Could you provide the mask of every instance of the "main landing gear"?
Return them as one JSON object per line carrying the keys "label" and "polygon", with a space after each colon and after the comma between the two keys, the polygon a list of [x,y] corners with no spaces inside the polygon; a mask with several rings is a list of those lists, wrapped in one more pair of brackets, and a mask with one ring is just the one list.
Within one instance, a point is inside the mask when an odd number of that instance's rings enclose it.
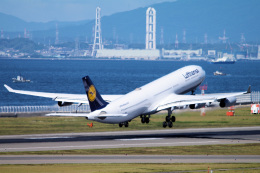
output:
{"label": "main landing gear", "polygon": [[127,122],[122,122],[124,123],[119,123],[119,127],[125,126],[126,127],[130,126],[129,125],[129,123]]}
{"label": "main landing gear", "polygon": [[172,112],[172,110],[170,109],[168,109],[168,114],[165,119],[166,121],[163,122],[163,127],[166,128],[168,126],[170,128],[174,127],[173,126],[173,122],[177,121],[176,120],[175,116],[171,116]]}
{"label": "main landing gear", "polygon": [[141,123],[144,123],[142,124],[147,123],[147,125],[150,121],[150,115],[140,115],[141,121]]}

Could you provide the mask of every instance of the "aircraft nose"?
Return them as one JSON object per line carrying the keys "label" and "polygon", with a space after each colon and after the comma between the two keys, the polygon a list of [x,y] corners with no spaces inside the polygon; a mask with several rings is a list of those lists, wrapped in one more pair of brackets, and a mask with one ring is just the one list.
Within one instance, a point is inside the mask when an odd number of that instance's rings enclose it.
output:
{"label": "aircraft nose", "polygon": [[201,67],[201,73],[202,81],[204,81],[206,74],[206,73]]}
{"label": "aircraft nose", "polygon": [[206,73],[202,68],[202,74],[205,78]]}

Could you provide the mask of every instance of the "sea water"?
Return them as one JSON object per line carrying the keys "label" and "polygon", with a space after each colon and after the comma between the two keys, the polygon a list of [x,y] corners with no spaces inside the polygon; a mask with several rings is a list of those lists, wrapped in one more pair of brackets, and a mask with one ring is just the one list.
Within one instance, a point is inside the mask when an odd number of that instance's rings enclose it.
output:
{"label": "sea water", "polygon": [[[234,64],[210,64],[204,61],[150,61],[118,60],[59,60],[27,59],[0,59],[0,106],[44,105],[52,105],[56,103],[50,99],[37,97],[21,95],[8,92],[3,85],[6,84],[15,89],[57,93],[85,94],[85,92],[82,81],[82,77],[88,75],[91,79],[100,93],[101,94],[125,94],[154,80],[182,67],[189,65],[199,65],[206,71],[206,77],[203,83],[208,85],[207,91],[204,93],[220,93],[246,91],[249,85],[251,85],[253,91],[260,91],[260,61],[237,62]],[[18,74],[32,81],[31,83],[13,83],[11,78],[15,78]],[[214,76],[214,72],[218,70],[222,71],[228,75],[225,76]],[[200,93],[199,87],[196,93]]]}

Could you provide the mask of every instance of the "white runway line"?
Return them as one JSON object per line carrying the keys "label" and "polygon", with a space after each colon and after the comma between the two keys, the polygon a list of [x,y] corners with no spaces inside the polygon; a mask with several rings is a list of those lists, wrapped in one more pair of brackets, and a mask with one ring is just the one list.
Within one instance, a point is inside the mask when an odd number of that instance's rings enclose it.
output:
{"label": "white runway line", "polygon": [[[100,148],[115,148],[139,146],[147,146],[147,145],[151,146],[158,145],[163,145],[161,146],[167,145],[167,146],[172,144],[174,143],[144,143],[138,144],[134,143],[136,144],[123,144],[105,145],[84,145],[70,146],[66,146],[48,147],[33,147],[15,148],[1,148],[0,151],[7,151],[18,150],[22,151],[25,150],[25,151],[29,149],[32,150],[46,149],[51,150],[60,150],[65,148],[66,149],[70,148],[77,149],[82,149],[87,148],[85,149]],[[176,142],[173,144],[189,144],[196,145],[201,144],[218,143],[221,141],[206,141],[202,142]]]}

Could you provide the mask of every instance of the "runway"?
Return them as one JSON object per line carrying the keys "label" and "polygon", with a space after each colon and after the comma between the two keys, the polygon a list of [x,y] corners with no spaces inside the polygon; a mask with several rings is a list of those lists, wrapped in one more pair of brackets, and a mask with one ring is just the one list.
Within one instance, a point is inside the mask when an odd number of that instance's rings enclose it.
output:
{"label": "runway", "polygon": [[260,143],[260,126],[255,127],[242,127],[220,128],[210,128],[188,129],[173,129],[155,130],[133,131],[102,132],[86,133],[74,133],[52,134],[30,135],[20,135],[0,136],[0,152],[21,151],[33,151],[56,150],[90,149],[111,148],[143,147],[175,146],[202,145],[231,144],[256,143]]}
{"label": "runway", "polygon": [[[65,150],[82,149],[118,148],[135,147],[148,147],[171,146],[205,145],[228,144],[260,143],[260,126],[255,127],[242,127],[220,128],[177,129],[152,130],[136,131],[99,132],[89,133],[72,133],[54,134],[20,135],[0,136],[0,152],[23,151]],[[102,156],[92,155],[14,155],[0,156],[0,164],[43,164],[66,163],[260,163],[260,155],[224,155],[226,156],[220,155],[126,155],[104,155]]]}
{"label": "runway", "polygon": [[85,156],[77,155],[40,155],[36,156],[32,155],[24,155],[26,156],[20,155],[22,156],[0,156],[0,164],[26,164],[30,163],[31,164],[49,164],[72,163],[260,163],[260,156],[244,155],[235,156],[229,155],[162,155],[106,155],[96,156],[89,155]]}

